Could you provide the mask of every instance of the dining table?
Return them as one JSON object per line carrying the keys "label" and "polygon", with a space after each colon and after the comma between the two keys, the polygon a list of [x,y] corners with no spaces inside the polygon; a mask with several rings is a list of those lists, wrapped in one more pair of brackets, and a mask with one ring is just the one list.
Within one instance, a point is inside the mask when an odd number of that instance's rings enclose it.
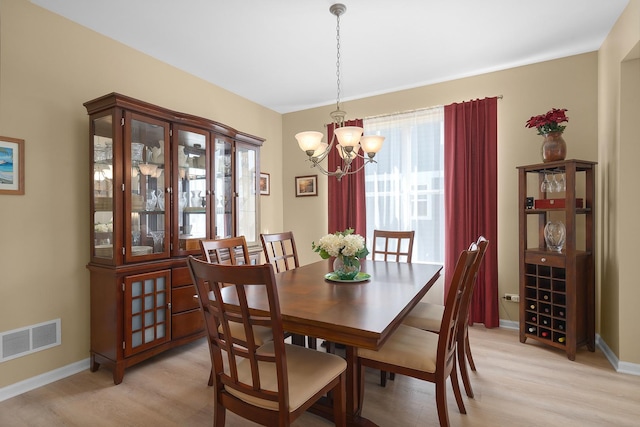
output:
{"label": "dining table", "polygon": [[[379,349],[412,309],[424,296],[440,276],[442,265],[418,263],[403,263],[367,260],[361,260],[361,274],[353,281],[335,281],[327,278],[333,270],[332,259],[326,259],[276,274],[277,288],[283,327],[288,332],[314,337],[344,345],[347,364],[346,382],[347,423],[353,426],[376,426],[373,422],[363,417],[359,406],[360,386],[357,369],[357,348]],[[259,293],[248,293],[248,305],[257,310],[267,310],[266,295]],[[314,406],[312,412],[329,419],[334,418],[329,399]]]}

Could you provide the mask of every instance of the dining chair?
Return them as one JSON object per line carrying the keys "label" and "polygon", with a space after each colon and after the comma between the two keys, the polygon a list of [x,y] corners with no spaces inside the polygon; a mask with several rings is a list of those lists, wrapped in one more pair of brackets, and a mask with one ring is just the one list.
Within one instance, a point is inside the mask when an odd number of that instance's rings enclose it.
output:
{"label": "dining chair", "polygon": [[[212,240],[200,240],[199,242],[203,259],[210,263],[232,265],[244,264],[246,260],[250,260],[245,237],[241,236],[235,237]],[[268,328],[260,326],[256,326],[253,331],[255,340],[261,345],[272,340],[272,331]],[[234,331],[234,336],[240,336],[244,334],[244,330],[240,328],[236,323],[231,326],[239,329]],[[208,382],[209,386],[213,385],[213,367]],[[208,336],[215,332],[215,328],[211,331],[207,331]],[[209,327],[205,320],[205,328]],[[198,298],[200,298],[200,292],[198,292]],[[221,324],[219,328],[222,333]]]}
{"label": "dining chair", "polygon": [[411,263],[414,239],[415,231],[400,231],[374,230],[373,235],[372,259],[396,262],[404,262]]}
{"label": "dining chair", "polygon": [[378,351],[359,348],[357,360],[360,389],[359,397],[361,409],[363,403],[365,380],[365,367],[401,374],[434,383],[436,391],[436,404],[440,426],[444,427],[449,425],[446,391],[447,378],[450,378],[458,408],[462,415],[466,413],[457,377],[455,355],[457,344],[457,331],[460,324],[459,319],[464,294],[471,285],[471,268],[480,251],[474,243],[472,248],[461,252],[456,264],[447,296],[439,334],[402,324],[397,328]]}
{"label": "dining chair", "polygon": [[[469,315],[473,292],[477,278],[477,274],[485,254],[489,241],[481,235],[476,242],[479,253],[472,267],[471,287],[463,302],[461,309],[460,324],[458,331],[457,344],[457,350],[458,368],[467,396],[473,399],[474,395],[471,385],[469,373],[467,369],[467,361],[472,371],[477,371],[474,363],[470,348],[468,329],[469,325]],[[419,302],[405,318],[402,323],[410,326],[437,333],[440,331],[445,305],[425,302]]]}
{"label": "dining chair", "polygon": [[[374,230],[373,234],[372,255],[372,260],[381,260],[395,262],[404,262],[411,263],[415,231],[402,231]],[[380,375],[380,385],[385,388],[387,380],[387,372],[381,370]],[[393,381],[394,375],[393,373],[389,376]]]}
{"label": "dining chair", "polygon": [[245,236],[238,236],[222,239],[200,240],[199,242],[203,258],[209,263],[238,265],[239,264],[249,264],[251,263]]}
{"label": "dining chair", "polygon": [[[284,343],[284,334],[274,270],[272,264],[254,265],[223,265],[207,263],[190,256],[188,260],[189,269],[201,297],[200,303],[211,333],[208,340],[213,370],[215,398],[213,427],[224,427],[227,410],[256,423],[268,426],[288,426],[326,393],[331,393],[333,401],[333,416],[337,426],[346,426],[346,361],[338,356]],[[258,343],[252,331],[258,327],[270,328],[273,333],[273,340],[265,344]],[[247,295],[266,295],[265,307],[259,312],[249,306]],[[244,330],[244,335],[234,335],[236,330]]]}
{"label": "dining chair", "polygon": [[[260,234],[263,251],[265,256],[266,262],[272,264],[277,273],[290,270],[299,267],[299,261],[293,232],[292,231],[278,233],[266,234]],[[291,334],[293,344],[305,346],[305,336],[298,334]],[[310,336],[306,338],[308,348],[317,349],[316,338]]]}

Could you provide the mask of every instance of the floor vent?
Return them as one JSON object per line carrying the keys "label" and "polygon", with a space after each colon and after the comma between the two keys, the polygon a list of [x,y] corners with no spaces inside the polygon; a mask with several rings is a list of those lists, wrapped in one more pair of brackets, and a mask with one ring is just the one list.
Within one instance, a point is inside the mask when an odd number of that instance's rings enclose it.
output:
{"label": "floor vent", "polygon": [[30,326],[0,333],[0,362],[2,362],[56,346],[61,344],[61,319],[53,320]]}

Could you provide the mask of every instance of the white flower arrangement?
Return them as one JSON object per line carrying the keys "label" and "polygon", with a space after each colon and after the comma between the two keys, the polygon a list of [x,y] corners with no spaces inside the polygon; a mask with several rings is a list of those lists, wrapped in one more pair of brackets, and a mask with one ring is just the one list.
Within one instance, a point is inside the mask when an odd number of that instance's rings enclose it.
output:
{"label": "white flower arrangement", "polygon": [[343,232],[337,232],[333,234],[329,234],[322,237],[319,241],[317,245],[312,241],[312,249],[316,252],[324,259],[341,256],[361,259],[366,257],[369,253],[365,245],[365,239],[361,236],[357,234],[353,234],[354,229],[348,229]]}

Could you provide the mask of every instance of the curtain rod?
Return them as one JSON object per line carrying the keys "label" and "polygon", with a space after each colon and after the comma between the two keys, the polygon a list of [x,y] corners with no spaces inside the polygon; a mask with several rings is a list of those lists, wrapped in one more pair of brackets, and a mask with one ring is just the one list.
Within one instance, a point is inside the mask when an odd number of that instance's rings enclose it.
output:
{"label": "curtain rod", "polygon": [[[391,116],[401,114],[411,113],[425,111],[430,109],[442,107],[442,105],[437,105],[435,106],[427,107],[410,110],[401,111],[390,113],[386,113],[372,116],[368,116],[362,119],[373,119],[383,117]],[[503,95],[496,95],[495,97],[498,99],[503,99]],[[464,102],[469,102],[467,101],[461,101]],[[489,97],[484,97],[487,98],[491,98]]]}

